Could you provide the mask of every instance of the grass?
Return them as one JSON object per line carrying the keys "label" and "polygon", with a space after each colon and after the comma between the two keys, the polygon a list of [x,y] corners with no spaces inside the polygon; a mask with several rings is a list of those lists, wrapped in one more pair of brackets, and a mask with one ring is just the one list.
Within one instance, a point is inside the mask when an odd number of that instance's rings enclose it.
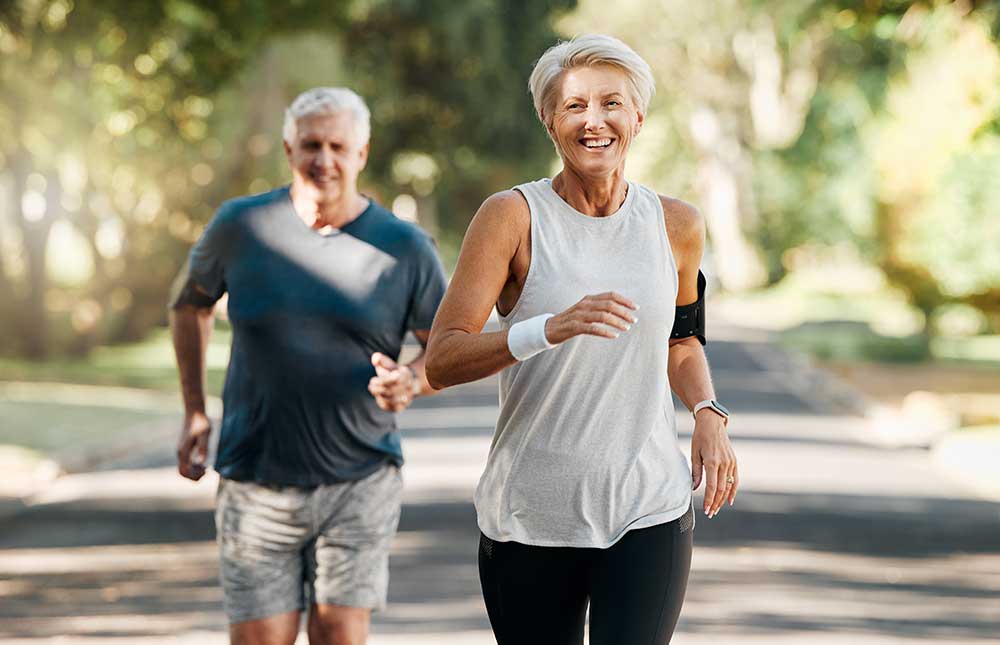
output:
{"label": "grass", "polygon": [[802,271],[791,274],[772,288],[741,294],[719,296],[712,304],[726,319],[739,321],[744,325],[777,332],[777,340],[784,348],[805,353],[825,361],[864,361],[886,363],[947,363],[1000,368],[1000,335],[974,336],[944,333],[928,340],[923,334],[923,314],[907,303],[903,295],[874,276],[855,268],[852,273],[827,270]]}
{"label": "grass", "polygon": [[[180,389],[169,329],[157,329],[141,342],[127,345],[98,347],[85,359],[56,359],[40,362],[0,357],[0,381],[50,382],[127,387],[173,392]],[[207,385],[209,393],[218,396],[221,391],[228,358],[231,333],[227,327],[219,325],[212,335],[207,357]]]}
{"label": "grass", "polygon": [[[178,393],[179,383],[169,330],[158,329],[142,342],[119,346],[97,347],[87,359],[60,359],[38,362],[7,358],[0,360],[0,445],[15,445],[64,462],[93,454],[146,430],[153,424],[179,423],[182,409]],[[227,326],[219,324],[212,335],[207,357],[208,395],[220,396],[229,353],[231,334]]]}
{"label": "grass", "polygon": [[746,326],[773,331],[777,343],[788,350],[808,355],[875,401],[900,409],[913,392],[931,392],[971,430],[1000,422],[1000,335],[979,335],[943,334],[929,339],[922,334],[923,315],[907,303],[904,297],[867,269],[853,267],[845,271],[814,269],[791,274],[779,284],[765,290],[735,295],[723,294],[710,305],[724,318]]}
{"label": "grass", "polygon": [[174,414],[162,412],[135,410],[109,406],[68,404],[48,401],[14,401],[0,400],[0,418],[4,419],[0,430],[0,444],[16,445],[57,457],[70,458],[76,453],[100,449],[101,444],[118,440],[134,433],[137,428],[155,422],[167,422],[179,416],[179,412]]}

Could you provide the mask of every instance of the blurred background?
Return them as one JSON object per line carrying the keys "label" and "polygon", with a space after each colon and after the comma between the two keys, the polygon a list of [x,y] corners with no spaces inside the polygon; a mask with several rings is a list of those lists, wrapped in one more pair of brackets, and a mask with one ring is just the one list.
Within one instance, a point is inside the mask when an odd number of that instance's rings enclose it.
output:
{"label": "blurred background", "polygon": [[[708,325],[727,321],[828,375],[829,396],[863,397],[866,416],[887,415],[886,434],[903,418],[920,421],[921,446],[947,430],[1000,446],[1000,8],[997,2],[866,0],[617,0],[612,8],[597,0],[441,0],[245,1],[3,0],[0,11],[0,463],[10,474],[7,496],[22,497],[61,472],[82,470],[137,441],[137,429],[176,423],[181,404],[165,316],[168,293],[190,247],[222,200],[283,185],[290,180],[281,144],[283,109],[300,91],[316,85],[348,85],[365,98],[372,111],[371,155],[362,190],[434,234],[447,268],[452,269],[466,225],[489,193],[557,171],[557,157],[532,109],[526,82],[535,58],[558,39],[599,30],[625,40],[652,65],[658,90],[629,160],[630,178],[697,205],[707,219],[712,297]],[[228,353],[227,323],[220,321],[209,354],[210,391],[219,394]]]}

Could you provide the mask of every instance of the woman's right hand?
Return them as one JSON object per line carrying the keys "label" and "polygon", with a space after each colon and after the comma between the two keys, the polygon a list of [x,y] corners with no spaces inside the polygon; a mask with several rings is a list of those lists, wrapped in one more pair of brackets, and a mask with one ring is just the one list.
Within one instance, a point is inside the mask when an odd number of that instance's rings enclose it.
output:
{"label": "woman's right hand", "polygon": [[638,309],[637,305],[627,298],[614,292],[607,292],[586,296],[569,308],[546,321],[545,330],[546,337],[551,344],[558,344],[578,335],[590,335],[607,338],[618,338],[620,331],[628,331],[637,320],[632,312]]}

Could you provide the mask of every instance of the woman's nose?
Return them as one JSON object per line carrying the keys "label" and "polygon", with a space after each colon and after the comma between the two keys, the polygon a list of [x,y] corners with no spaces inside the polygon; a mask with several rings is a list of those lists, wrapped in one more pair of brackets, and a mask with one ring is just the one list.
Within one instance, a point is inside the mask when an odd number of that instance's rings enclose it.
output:
{"label": "woman's nose", "polygon": [[588,130],[599,130],[604,125],[605,117],[603,109],[599,106],[591,106],[587,108],[585,115],[586,117],[586,121],[585,125]]}

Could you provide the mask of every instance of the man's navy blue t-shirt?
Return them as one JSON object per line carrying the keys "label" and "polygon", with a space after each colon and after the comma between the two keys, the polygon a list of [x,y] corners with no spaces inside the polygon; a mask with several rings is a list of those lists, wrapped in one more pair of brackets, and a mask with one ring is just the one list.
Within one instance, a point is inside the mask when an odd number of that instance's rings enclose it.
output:
{"label": "man's navy blue t-shirt", "polygon": [[374,372],[370,356],[377,351],[398,359],[406,330],[429,330],[447,284],[431,238],[419,228],[401,220],[373,202],[359,217],[331,234],[321,234],[306,225],[293,209],[288,187],[267,193],[236,199],[222,205],[191,252],[188,277],[215,300],[229,292],[228,312],[233,331],[232,348],[224,389],[224,413],[215,468],[223,478],[305,487],[363,478],[388,461],[402,464],[402,452],[394,414],[380,409],[366,387]]}

